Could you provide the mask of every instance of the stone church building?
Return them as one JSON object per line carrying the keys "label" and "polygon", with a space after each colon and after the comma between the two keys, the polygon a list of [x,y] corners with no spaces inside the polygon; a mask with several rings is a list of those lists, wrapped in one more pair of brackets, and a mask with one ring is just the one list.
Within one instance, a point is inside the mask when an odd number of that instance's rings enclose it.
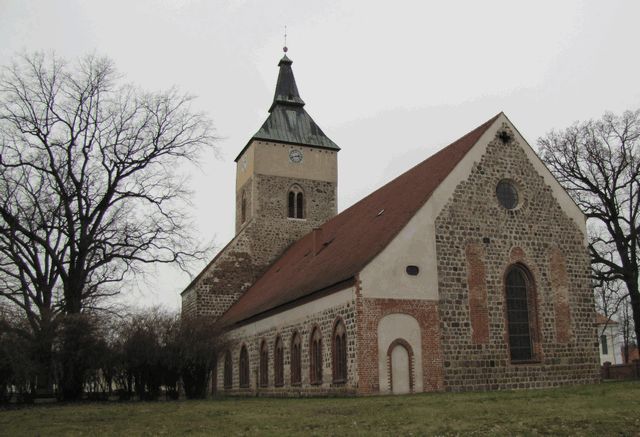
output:
{"label": "stone church building", "polygon": [[236,235],[182,292],[183,313],[213,316],[224,331],[226,348],[219,353],[211,390],[218,393],[285,395],[402,393],[543,387],[598,381],[599,374],[593,294],[590,285],[584,216],[503,112],[499,114],[337,215],[337,161],[340,148],[328,138],[305,110],[291,68],[292,61],[285,55],[280,61],[275,95],[267,120],[236,157]]}

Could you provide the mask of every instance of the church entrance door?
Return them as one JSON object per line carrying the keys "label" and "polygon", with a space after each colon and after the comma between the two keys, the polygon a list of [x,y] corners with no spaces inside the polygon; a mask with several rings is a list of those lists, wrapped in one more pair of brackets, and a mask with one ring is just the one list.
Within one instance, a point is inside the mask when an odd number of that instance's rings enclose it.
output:
{"label": "church entrance door", "polygon": [[409,354],[406,348],[402,344],[397,344],[393,349],[391,355],[391,367],[390,371],[392,378],[392,394],[403,394],[410,393],[410,365]]}

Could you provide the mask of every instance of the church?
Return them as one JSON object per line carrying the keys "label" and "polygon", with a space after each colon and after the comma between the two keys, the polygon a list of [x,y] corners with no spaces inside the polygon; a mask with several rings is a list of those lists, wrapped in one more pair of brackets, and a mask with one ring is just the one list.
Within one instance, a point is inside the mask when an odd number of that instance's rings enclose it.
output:
{"label": "church", "polygon": [[212,316],[224,333],[224,349],[219,351],[211,386],[213,394],[293,396],[395,394],[426,392],[537,388],[599,381],[599,370],[594,301],[589,276],[585,217],[503,112],[496,115],[344,211],[337,214],[337,164],[340,148],[326,135],[305,110],[292,70],[292,62],[286,54],[280,61],[274,99],[265,123],[237,154],[236,163],[236,232],[234,237],[182,292],[182,314]]}

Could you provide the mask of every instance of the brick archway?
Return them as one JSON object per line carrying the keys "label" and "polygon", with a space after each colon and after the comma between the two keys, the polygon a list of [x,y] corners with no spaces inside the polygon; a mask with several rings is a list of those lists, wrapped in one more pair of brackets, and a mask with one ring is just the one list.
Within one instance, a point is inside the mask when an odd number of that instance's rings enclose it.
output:
{"label": "brick archway", "polygon": [[397,338],[391,342],[388,348],[387,353],[388,382],[391,392],[393,392],[393,374],[392,353],[396,346],[400,346],[404,348],[407,352],[409,361],[408,372],[409,370],[409,392],[413,394],[415,391],[415,384],[414,353],[412,348],[410,344],[405,340],[401,338]]}

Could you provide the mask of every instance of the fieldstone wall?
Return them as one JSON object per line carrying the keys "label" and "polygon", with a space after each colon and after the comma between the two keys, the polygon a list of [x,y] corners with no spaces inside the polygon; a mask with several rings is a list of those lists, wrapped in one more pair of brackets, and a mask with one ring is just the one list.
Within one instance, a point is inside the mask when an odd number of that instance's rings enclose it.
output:
{"label": "fieldstone wall", "polygon": [[[571,383],[591,383],[599,380],[594,301],[589,279],[589,262],[582,233],[573,221],[568,217],[514,139],[514,135],[505,124],[466,180],[457,186],[453,195],[436,220],[436,247],[438,259],[439,305],[442,350],[444,363],[444,383],[447,390],[482,390],[556,386]],[[507,333],[504,275],[513,263],[521,263],[532,273],[534,318],[531,322],[535,359],[527,363],[511,363]],[[498,203],[495,193],[497,182],[508,178],[519,190],[519,204],[515,210],[507,210]]]}
{"label": "fieldstone wall", "polygon": [[[317,313],[312,313],[292,323],[283,323],[280,315],[275,315],[273,327],[259,332],[249,331],[250,335],[245,334],[241,328],[229,332],[224,337],[228,347],[218,355],[215,386],[219,394],[230,395],[251,396],[255,395],[278,396],[354,395],[357,385],[356,330],[355,301],[351,301]],[[341,317],[346,329],[347,355],[347,383],[333,384],[332,361],[332,336],[335,323]],[[312,331],[316,325],[321,330],[322,336],[323,377],[322,384],[310,384],[310,339]],[[301,340],[301,385],[291,386],[291,343],[295,332],[299,333]],[[282,337],[284,358],[284,386],[275,387],[275,374],[274,357],[275,343],[278,336]],[[269,382],[267,387],[261,387],[259,383],[260,347],[264,339],[267,343],[269,352],[268,368]],[[243,344],[247,347],[249,359],[249,388],[239,388],[239,362],[240,352]],[[226,349],[231,351],[233,367],[233,385],[231,389],[224,389],[224,365]]]}
{"label": "fieldstone wall", "polygon": [[[183,313],[192,314],[211,315],[216,318],[223,314],[262,274],[269,265],[282,254],[287,247],[335,215],[337,207],[336,194],[336,184],[330,182],[261,175],[253,175],[238,192],[236,218],[240,221],[241,193],[245,191],[246,211],[247,218],[244,224],[239,224],[239,231],[232,241],[222,249],[188,289],[182,295]],[[305,200],[305,219],[292,219],[287,217],[287,198],[290,187],[295,184],[303,189]]]}

